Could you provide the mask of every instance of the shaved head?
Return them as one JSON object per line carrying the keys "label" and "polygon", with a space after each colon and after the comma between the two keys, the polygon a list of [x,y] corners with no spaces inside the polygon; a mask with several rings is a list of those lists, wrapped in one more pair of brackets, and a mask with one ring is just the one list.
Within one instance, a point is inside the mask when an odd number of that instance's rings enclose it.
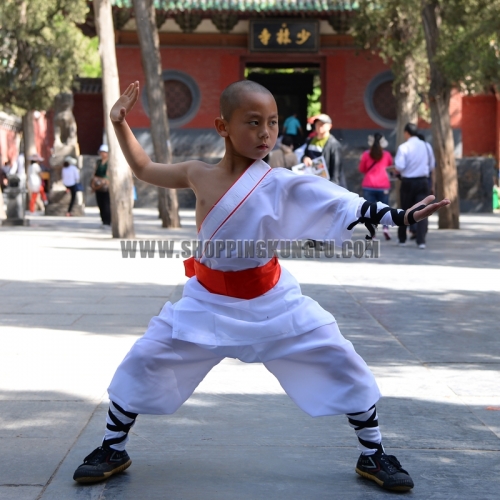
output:
{"label": "shaved head", "polygon": [[220,109],[221,117],[226,120],[230,120],[233,111],[239,107],[243,101],[246,94],[253,93],[257,93],[266,94],[274,98],[269,90],[260,84],[250,80],[243,80],[231,84],[223,91],[220,97]]}

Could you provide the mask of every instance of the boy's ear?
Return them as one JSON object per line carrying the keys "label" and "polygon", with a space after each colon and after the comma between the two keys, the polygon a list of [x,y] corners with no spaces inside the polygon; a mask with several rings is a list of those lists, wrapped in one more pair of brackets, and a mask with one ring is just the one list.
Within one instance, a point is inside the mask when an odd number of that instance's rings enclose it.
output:
{"label": "boy's ear", "polygon": [[218,133],[221,137],[228,137],[227,126],[227,121],[222,118],[219,117],[215,119],[215,126]]}

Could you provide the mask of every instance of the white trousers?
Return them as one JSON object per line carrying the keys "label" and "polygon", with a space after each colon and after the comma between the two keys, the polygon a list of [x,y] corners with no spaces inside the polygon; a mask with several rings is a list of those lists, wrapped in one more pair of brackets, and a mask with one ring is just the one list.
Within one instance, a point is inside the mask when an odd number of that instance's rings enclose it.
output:
{"label": "white trousers", "polygon": [[261,362],[278,380],[285,391],[298,406],[311,416],[317,416],[364,412],[378,401],[380,393],[374,377],[364,361],[355,351],[351,343],[342,336],[335,322],[304,334],[279,340],[244,346],[209,346],[196,344],[172,338],[172,326],[159,316],[152,318],[146,333],[133,346],[117,370],[108,389],[110,399],[127,411],[140,414],[172,414],[187,400],[210,370],[226,357],[239,359],[244,362]]}

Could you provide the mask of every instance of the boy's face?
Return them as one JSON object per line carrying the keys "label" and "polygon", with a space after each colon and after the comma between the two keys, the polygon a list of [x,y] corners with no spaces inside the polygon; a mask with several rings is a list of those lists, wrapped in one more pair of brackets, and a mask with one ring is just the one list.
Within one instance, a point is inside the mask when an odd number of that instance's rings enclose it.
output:
{"label": "boy's face", "polygon": [[230,120],[226,122],[226,128],[227,136],[231,142],[236,152],[245,157],[256,160],[264,158],[274,147],[276,142],[279,130],[278,123],[278,113],[276,103],[274,99],[271,95],[264,93],[250,93],[250,92],[241,97],[241,105],[233,111]]}
{"label": "boy's face", "polygon": [[315,129],[318,138],[323,138],[328,134],[330,130],[332,125],[328,123],[323,122],[319,120],[317,120],[315,124]]}

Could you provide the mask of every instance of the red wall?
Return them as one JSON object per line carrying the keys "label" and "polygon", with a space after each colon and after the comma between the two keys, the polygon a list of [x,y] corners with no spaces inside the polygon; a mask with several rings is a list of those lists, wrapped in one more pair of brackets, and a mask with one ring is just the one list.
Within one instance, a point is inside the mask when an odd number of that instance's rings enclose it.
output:
{"label": "red wall", "polygon": [[327,93],[326,100],[326,112],[331,116],[334,128],[354,129],[381,128],[369,116],[365,109],[364,102],[364,96],[366,88],[371,80],[380,73],[389,70],[380,58],[366,53],[359,53],[354,49],[336,49],[322,52],[326,55],[326,81],[324,87]]}
{"label": "red wall", "polygon": [[18,145],[18,134],[14,131],[4,128],[0,126],[0,162],[2,166],[8,161],[12,164],[16,159],[19,153],[17,143]]}
{"label": "red wall", "polygon": [[490,154],[495,155],[497,146],[496,142],[497,126],[497,101],[495,95],[479,95],[475,96],[464,96],[462,100],[462,129],[463,151],[463,156],[473,156]]}
{"label": "red wall", "polygon": [[[315,58],[316,62],[322,58],[324,62],[323,74],[324,80],[323,87],[325,91],[324,102],[326,107],[324,111],[332,117],[333,128],[346,129],[365,129],[382,128],[369,117],[364,105],[364,95],[368,84],[376,75],[389,69],[380,58],[366,52],[360,52],[354,48],[324,48]],[[205,47],[161,47],[162,69],[173,69],[182,71],[190,75],[198,84],[201,94],[201,104],[197,115],[182,128],[211,128],[218,113],[219,95],[226,86],[240,78],[241,58],[248,55],[247,49],[221,47],[217,48]],[[132,81],[138,80],[142,89],[144,82],[139,46],[117,46],[118,66],[122,91]],[[149,121],[140,99],[128,119],[132,128],[149,128]],[[453,127],[461,127],[461,95],[457,93],[452,96],[450,111]],[[421,126],[426,126],[424,121]]]}
{"label": "red wall", "polygon": [[[366,113],[363,100],[366,87],[371,79],[379,73],[388,69],[379,58],[373,56],[357,55],[355,49],[323,50],[320,55],[326,56],[325,78],[326,100],[326,112],[331,115],[334,128],[358,129],[369,128],[379,128]],[[188,73],[198,84],[201,94],[201,105],[196,117],[184,128],[211,128],[218,112],[219,93],[228,85],[240,78],[240,57],[246,54],[244,49],[176,47],[161,49],[163,69],[175,69]],[[144,81],[139,47],[117,46],[118,65],[122,90],[133,80],[139,80],[142,89]],[[129,122],[132,128],[149,128],[149,120],[140,101],[129,117]]]}
{"label": "red wall", "polygon": [[[214,119],[218,116],[219,98],[221,91],[229,84],[239,79],[239,56],[246,51],[234,49],[176,47],[174,48],[161,48],[162,64],[163,69],[173,69],[182,71],[190,75],[198,84],[201,94],[201,104],[197,115],[184,128],[210,128],[214,126]],[[117,56],[120,79],[122,90],[132,81],[138,80],[142,89],[144,85],[144,78],[139,47],[117,47]],[[149,120],[140,100],[129,117],[128,122],[132,128],[149,128]]]}

